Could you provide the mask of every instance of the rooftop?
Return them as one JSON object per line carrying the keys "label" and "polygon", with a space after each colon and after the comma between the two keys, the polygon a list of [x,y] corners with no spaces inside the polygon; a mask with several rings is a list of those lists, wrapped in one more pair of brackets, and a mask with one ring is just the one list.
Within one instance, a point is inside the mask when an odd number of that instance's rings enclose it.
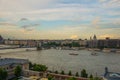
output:
{"label": "rooftop", "polygon": [[106,68],[105,71],[104,78],[108,80],[120,80],[120,73],[110,72],[109,73],[108,68]]}
{"label": "rooftop", "polygon": [[9,58],[0,58],[0,66],[2,66],[12,64],[22,64],[30,62],[26,59],[21,59]]}
{"label": "rooftop", "polygon": [[106,78],[109,80],[120,80],[120,73],[118,73],[108,72],[105,77]]}

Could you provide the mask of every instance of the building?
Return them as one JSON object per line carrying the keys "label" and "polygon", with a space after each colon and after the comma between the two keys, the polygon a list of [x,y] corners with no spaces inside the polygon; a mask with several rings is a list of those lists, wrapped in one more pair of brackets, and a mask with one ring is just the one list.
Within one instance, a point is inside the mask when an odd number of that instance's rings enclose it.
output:
{"label": "building", "polygon": [[90,48],[120,48],[120,39],[111,39],[108,37],[105,39],[100,39],[98,40],[95,34],[92,39],[92,37],[89,38],[91,39],[87,41],[87,46]]}
{"label": "building", "polygon": [[29,61],[25,59],[21,59],[7,58],[0,58],[0,68],[1,68],[5,69],[8,73],[8,79],[10,79],[14,77],[15,76],[14,73],[14,69],[17,67],[15,66],[19,66],[18,65],[22,67],[22,70],[28,70],[29,68]]}
{"label": "building", "polygon": [[109,73],[107,66],[105,69],[105,73],[103,77],[103,80],[120,80],[120,73],[110,72]]}
{"label": "building", "polygon": [[36,47],[37,45],[37,41],[35,40],[14,40],[6,39],[4,42],[5,45],[19,45],[21,47]]}
{"label": "building", "polygon": [[4,40],[2,36],[0,34],[0,44],[3,44]]}
{"label": "building", "polygon": [[79,40],[80,47],[86,47],[87,45],[87,39],[84,40],[80,39]]}
{"label": "building", "polygon": [[90,40],[88,40],[87,44],[89,48],[97,48],[98,46],[98,41],[96,35],[94,35],[92,39],[92,37],[90,37]]}
{"label": "building", "polygon": [[101,48],[99,47],[104,48],[120,48],[120,39],[115,39],[105,38],[107,39],[102,39],[98,40],[98,47]]}

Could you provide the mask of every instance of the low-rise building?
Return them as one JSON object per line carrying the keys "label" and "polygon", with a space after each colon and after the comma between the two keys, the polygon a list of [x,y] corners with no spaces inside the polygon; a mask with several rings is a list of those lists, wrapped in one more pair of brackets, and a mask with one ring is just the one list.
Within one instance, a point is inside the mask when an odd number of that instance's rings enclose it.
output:
{"label": "low-rise building", "polygon": [[15,75],[14,76],[14,71],[16,67],[16,66],[20,65],[18,66],[21,66],[22,70],[28,70],[29,68],[29,61],[25,59],[21,59],[7,58],[0,58],[0,68],[1,68],[5,69],[8,73],[8,79],[10,79],[14,77]]}

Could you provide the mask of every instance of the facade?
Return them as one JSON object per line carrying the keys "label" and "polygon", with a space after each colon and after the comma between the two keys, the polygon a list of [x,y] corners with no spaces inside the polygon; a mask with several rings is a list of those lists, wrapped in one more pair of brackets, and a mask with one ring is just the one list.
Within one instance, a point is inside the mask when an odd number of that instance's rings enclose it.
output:
{"label": "facade", "polygon": [[111,39],[107,37],[106,39],[100,39],[98,40],[95,34],[92,39],[92,37],[89,38],[91,39],[87,41],[87,44],[89,48],[120,48],[120,39]]}
{"label": "facade", "polygon": [[71,39],[65,39],[67,40],[62,40],[61,43],[61,45],[68,44],[72,43],[74,41]]}
{"label": "facade", "polygon": [[98,47],[107,48],[120,48],[120,39],[111,39],[108,38],[104,39],[98,40]]}
{"label": "facade", "polygon": [[[120,48],[120,39],[112,39],[108,38],[104,39],[97,39],[97,37],[95,34],[92,38],[91,36],[89,40],[85,39],[85,40],[80,39],[78,40],[67,39],[63,40],[8,40],[10,39],[4,40],[4,43],[7,45],[19,45],[21,47],[37,47],[40,43],[41,45],[41,46],[45,44],[53,42],[52,43],[60,44],[59,48],[60,47],[63,47],[61,46],[67,47],[63,45],[68,45],[74,42],[79,44],[80,47],[97,48]],[[3,40],[1,36],[0,38],[0,42]]]}
{"label": "facade", "polygon": [[90,37],[90,40],[88,40],[87,44],[89,48],[97,48],[98,46],[98,41],[96,35],[94,35],[92,39],[92,37]]}
{"label": "facade", "polygon": [[81,47],[86,47],[87,45],[87,40],[85,39],[86,40],[81,40],[80,38],[79,43]]}
{"label": "facade", "polygon": [[3,42],[7,45],[20,45],[22,47],[34,47],[38,44],[36,42],[38,41],[35,40],[8,40],[8,39]]}
{"label": "facade", "polygon": [[0,58],[0,68],[1,68],[5,69],[8,73],[8,79],[10,79],[14,77],[15,76],[14,73],[14,69],[17,67],[15,66],[19,66],[18,65],[22,67],[22,70],[28,70],[29,68],[29,61],[24,59],[20,59],[8,58]]}

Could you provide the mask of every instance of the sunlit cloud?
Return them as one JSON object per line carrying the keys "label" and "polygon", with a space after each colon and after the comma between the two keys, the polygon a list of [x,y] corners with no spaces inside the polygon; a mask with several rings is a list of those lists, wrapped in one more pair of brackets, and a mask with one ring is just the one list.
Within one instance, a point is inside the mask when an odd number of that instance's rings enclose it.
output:
{"label": "sunlit cloud", "polygon": [[100,38],[104,39],[108,37],[111,38],[117,38],[116,35],[110,34],[102,34],[104,35],[100,35]]}
{"label": "sunlit cloud", "polygon": [[73,35],[69,38],[74,39],[78,39],[79,38],[78,35]]}

